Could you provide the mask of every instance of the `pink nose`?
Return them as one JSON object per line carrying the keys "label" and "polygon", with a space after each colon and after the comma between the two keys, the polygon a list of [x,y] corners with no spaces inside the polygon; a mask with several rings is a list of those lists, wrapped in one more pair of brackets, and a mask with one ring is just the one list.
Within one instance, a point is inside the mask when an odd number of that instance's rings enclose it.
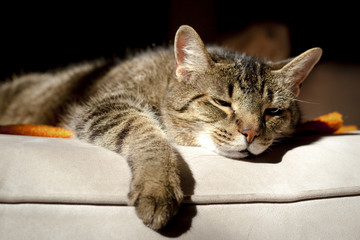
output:
{"label": "pink nose", "polygon": [[248,143],[251,143],[257,135],[258,137],[259,135],[259,133],[257,131],[253,130],[247,130],[240,132],[245,136]]}

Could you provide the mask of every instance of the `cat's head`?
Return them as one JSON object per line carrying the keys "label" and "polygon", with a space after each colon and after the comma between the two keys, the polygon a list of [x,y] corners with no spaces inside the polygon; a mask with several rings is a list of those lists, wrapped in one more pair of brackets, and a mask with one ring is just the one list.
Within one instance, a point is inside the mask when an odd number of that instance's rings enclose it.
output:
{"label": "cat's head", "polygon": [[300,89],[301,84],[321,57],[322,52],[321,48],[314,48],[307,51],[294,58],[275,63],[262,60],[239,53],[229,51],[219,47],[210,47],[206,49],[198,34],[190,26],[181,26],[176,33],[174,51],[176,65],[174,71],[174,80],[171,84],[165,100],[164,120],[169,133],[177,143],[185,145],[195,145],[205,147],[225,156],[233,158],[241,158],[246,157],[250,154],[257,155],[263,152],[277,139],[290,135],[299,121],[300,115],[296,102]]}

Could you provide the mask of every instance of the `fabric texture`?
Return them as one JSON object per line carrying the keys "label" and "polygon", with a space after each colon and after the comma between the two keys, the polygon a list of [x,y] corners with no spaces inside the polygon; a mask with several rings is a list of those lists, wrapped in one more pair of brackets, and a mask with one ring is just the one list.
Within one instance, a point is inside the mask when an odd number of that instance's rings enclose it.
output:
{"label": "fabric texture", "polygon": [[258,240],[289,239],[295,240],[310,239],[339,240],[337,239],[355,240],[360,239],[360,197],[331,198],[319,200],[303,201],[292,203],[256,203],[201,205],[184,205],[176,218],[171,222],[169,227],[161,232],[156,232],[144,226],[137,217],[133,207],[122,206],[55,204],[0,204],[0,235],[8,240],[29,239],[43,240],[84,239],[130,240],[169,239],[222,239],[231,240],[254,239]]}
{"label": "fabric texture", "polygon": [[171,237],[182,239],[244,239],[312,239],[338,239],[345,235],[347,239],[360,239],[360,131],[345,135],[296,137],[292,140],[273,146],[271,150],[259,156],[241,161],[226,158],[201,148],[176,146],[182,158],[180,168],[182,187],[186,197],[179,214],[163,232],[155,232],[145,227],[137,217],[134,208],[127,205],[127,196],[131,174],[125,159],[111,151],[73,139],[61,139],[6,135],[0,135],[0,236],[4,236],[8,239],[26,239],[159,239]]}

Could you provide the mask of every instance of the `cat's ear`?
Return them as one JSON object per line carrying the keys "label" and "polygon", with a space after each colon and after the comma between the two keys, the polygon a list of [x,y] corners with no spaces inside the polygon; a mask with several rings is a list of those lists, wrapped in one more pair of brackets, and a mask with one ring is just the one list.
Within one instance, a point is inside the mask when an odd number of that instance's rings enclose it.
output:
{"label": "cat's ear", "polygon": [[321,48],[313,48],[306,51],[298,56],[294,58],[276,63],[270,64],[274,69],[272,73],[276,74],[282,83],[289,87],[293,93],[297,96],[299,95],[302,82],[304,81],[315,65],[319,60],[322,54]]}
{"label": "cat's ear", "polygon": [[183,24],[177,31],[175,38],[174,46],[174,50],[176,62],[176,70],[175,72],[177,77],[180,81],[183,80],[189,79],[192,73],[197,72],[204,72],[209,68],[210,64],[210,58],[208,53],[201,39],[195,30],[189,26]]}

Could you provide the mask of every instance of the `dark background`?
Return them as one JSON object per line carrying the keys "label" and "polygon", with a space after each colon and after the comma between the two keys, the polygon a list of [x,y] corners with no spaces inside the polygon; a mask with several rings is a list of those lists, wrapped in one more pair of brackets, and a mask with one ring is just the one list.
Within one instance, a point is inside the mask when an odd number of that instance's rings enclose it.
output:
{"label": "dark background", "polygon": [[3,4],[0,8],[0,60],[0,79],[8,78],[13,74],[19,74],[31,71],[42,71],[53,68],[64,66],[70,63],[102,57],[124,56],[128,52],[134,51],[154,45],[163,45],[171,42],[179,25],[188,24],[194,27],[206,43],[214,43],[220,35],[242,30],[252,22],[274,21],[286,24],[290,30],[292,55],[296,55],[312,47],[318,46],[323,48],[324,52],[322,61],[332,61],[348,63],[360,63],[359,32],[359,14],[356,5],[339,2],[321,4],[313,2],[293,1],[286,4],[276,5],[272,3],[266,4],[256,1],[251,2],[218,0],[202,0],[196,1],[177,0],[173,1],[133,1],[129,3],[122,1],[112,4],[87,3],[81,4],[72,4],[64,2],[56,2],[37,4],[23,3]]}

